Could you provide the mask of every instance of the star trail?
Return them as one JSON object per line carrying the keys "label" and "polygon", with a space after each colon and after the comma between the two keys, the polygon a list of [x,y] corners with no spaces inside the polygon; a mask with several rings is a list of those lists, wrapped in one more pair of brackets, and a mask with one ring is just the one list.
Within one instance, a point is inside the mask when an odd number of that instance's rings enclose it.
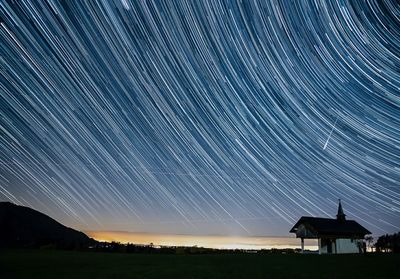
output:
{"label": "star trail", "polygon": [[377,234],[400,231],[400,4],[397,0],[313,1],[205,1],[14,1],[0,1],[0,199],[35,208],[70,226],[80,229],[171,233],[257,236],[288,235],[291,227],[300,216],[335,217],[338,198],[342,199],[345,213]]}

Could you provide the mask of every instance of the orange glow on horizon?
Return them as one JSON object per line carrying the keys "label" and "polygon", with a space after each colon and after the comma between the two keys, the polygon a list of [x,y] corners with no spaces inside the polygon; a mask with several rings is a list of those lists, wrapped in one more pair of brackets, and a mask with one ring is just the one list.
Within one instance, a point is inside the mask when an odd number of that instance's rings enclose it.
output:
{"label": "orange glow on horizon", "polygon": [[[184,235],[162,234],[142,233],[107,231],[86,231],[87,235],[99,241],[105,241],[109,242],[114,241],[124,243],[142,244],[147,245],[151,243],[157,246],[194,246],[221,249],[270,249],[275,248],[279,249],[290,248],[300,248],[300,240],[293,237],[255,237],[233,236],[214,236]],[[305,248],[311,250],[317,250],[317,242],[313,240],[305,240]]]}

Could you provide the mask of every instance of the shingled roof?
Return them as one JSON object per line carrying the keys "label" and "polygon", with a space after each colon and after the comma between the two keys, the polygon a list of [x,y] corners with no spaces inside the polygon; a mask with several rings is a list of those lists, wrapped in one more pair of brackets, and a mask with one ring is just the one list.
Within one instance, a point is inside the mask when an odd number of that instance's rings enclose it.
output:
{"label": "shingled roof", "polygon": [[300,225],[303,224],[314,231],[318,236],[344,236],[348,237],[357,236],[361,236],[363,237],[367,234],[371,234],[371,232],[369,231],[354,220],[343,220],[324,218],[310,217],[306,217],[302,216],[299,220],[293,227],[290,231],[291,233],[295,233]]}
{"label": "shingled roof", "polygon": [[[339,200],[338,212],[335,219],[323,218],[312,217],[308,217],[302,216],[299,220],[293,227],[290,231],[292,233],[296,233],[296,237],[301,237],[312,238],[324,236],[337,237],[348,237],[352,238],[357,237],[363,238],[366,234],[371,234],[372,233],[355,221],[351,220],[346,220],[341,203],[340,198]],[[301,225],[303,225],[302,229],[298,230]],[[306,227],[306,231],[302,230]]]}

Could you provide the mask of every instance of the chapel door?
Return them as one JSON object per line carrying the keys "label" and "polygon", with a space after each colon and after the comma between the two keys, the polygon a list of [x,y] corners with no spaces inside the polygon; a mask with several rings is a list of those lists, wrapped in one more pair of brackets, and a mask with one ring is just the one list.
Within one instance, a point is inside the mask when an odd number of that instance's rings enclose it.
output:
{"label": "chapel door", "polygon": [[327,253],[330,254],[332,253],[332,242],[329,238],[327,241]]}

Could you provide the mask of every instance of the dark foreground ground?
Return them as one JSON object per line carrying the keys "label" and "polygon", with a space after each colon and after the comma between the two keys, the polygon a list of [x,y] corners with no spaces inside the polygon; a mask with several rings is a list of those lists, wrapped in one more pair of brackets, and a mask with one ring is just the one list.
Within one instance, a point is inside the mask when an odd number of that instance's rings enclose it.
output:
{"label": "dark foreground ground", "polygon": [[202,255],[174,255],[140,254],[121,254],[82,252],[35,250],[22,251],[16,250],[0,251],[0,278],[4,279],[11,278],[71,278],[75,279],[82,278],[364,278],[400,278],[400,254],[350,255],[301,255],[297,254],[289,255],[272,254]]}

